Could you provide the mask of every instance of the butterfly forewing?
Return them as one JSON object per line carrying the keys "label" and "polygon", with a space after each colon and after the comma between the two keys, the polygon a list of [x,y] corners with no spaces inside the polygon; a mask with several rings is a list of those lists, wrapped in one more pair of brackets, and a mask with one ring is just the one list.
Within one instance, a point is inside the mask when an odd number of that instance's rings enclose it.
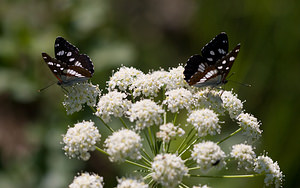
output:
{"label": "butterfly forewing", "polygon": [[228,46],[229,46],[228,42],[228,38],[226,33],[222,32],[214,38],[207,44],[201,49],[202,56],[205,58],[208,64],[213,64],[218,60],[225,56],[228,52]]}

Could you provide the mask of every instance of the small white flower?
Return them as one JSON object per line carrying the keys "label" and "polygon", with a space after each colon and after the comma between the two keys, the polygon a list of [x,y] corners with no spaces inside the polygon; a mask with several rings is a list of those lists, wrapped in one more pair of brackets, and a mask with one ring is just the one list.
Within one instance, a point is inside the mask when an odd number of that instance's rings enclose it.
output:
{"label": "small white flower", "polygon": [[217,113],[217,114],[222,115],[224,114],[225,110],[223,106],[223,102],[220,95],[219,91],[209,88],[205,88],[201,90],[192,95],[195,101],[195,106],[198,107],[203,108],[207,108],[212,110]]}
{"label": "small white flower", "polygon": [[192,94],[189,90],[182,88],[178,88],[180,89],[176,89],[165,92],[166,98],[163,102],[163,104],[166,104],[169,110],[173,113],[178,112],[180,108],[181,109],[185,108],[189,110],[193,102],[192,98]]}
{"label": "small white flower", "polygon": [[139,78],[134,80],[130,88],[133,92],[133,96],[136,97],[143,95],[147,97],[152,96],[156,97],[160,91],[162,87],[166,84],[166,79],[168,76],[168,72],[164,71],[156,71],[154,72],[139,76]]}
{"label": "small white flower", "polygon": [[224,159],[226,156],[225,154],[217,144],[213,142],[209,141],[204,141],[201,143],[195,144],[193,150],[191,154],[192,159],[197,163],[203,173],[207,172],[211,167],[215,166],[219,168],[221,168],[226,165],[226,163]]}
{"label": "small white flower", "polygon": [[271,184],[275,184],[275,187],[281,187],[283,176],[283,175],[277,162],[274,163],[272,159],[270,157],[266,156],[260,156],[256,159],[254,171],[258,173],[264,173],[266,177],[265,176],[264,182],[267,186]]}
{"label": "small white flower", "polygon": [[119,89],[121,91],[125,91],[128,89],[135,79],[141,75],[143,75],[143,72],[132,67],[128,68],[128,67],[123,66],[116,72],[115,72],[108,82],[107,82],[109,90]]}
{"label": "small white flower", "polygon": [[161,138],[164,142],[169,142],[171,139],[172,138],[178,135],[179,136],[181,137],[182,136],[185,134],[185,131],[182,129],[178,127],[174,126],[174,124],[172,123],[166,123],[168,124],[164,124],[159,127],[160,129],[160,131],[156,133],[157,137],[157,138]]}
{"label": "small white flower", "polygon": [[122,178],[123,179],[118,179],[118,183],[117,188],[148,188],[148,185],[143,182],[139,180],[134,179]]}
{"label": "small white flower", "polygon": [[184,79],[184,73],[183,75],[184,67],[180,65],[176,68],[171,68],[169,71],[169,81],[166,87],[167,90],[171,90],[181,88],[190,88],[190,87]]}
{"label": "small white flower", "polygon": [[255,140],[259,139],[260,138],[263,131],[259,129],[260,127],[260,122],[252,115],[248,113],[241,113],[237,118],[239,126],[242,128],[243,132],[243,134],[249,136],[250,139]]}
{"label": "small white flower", "polygon": [[71,158],[75,158],[76,157],[86,161],[90,158],[90,154],[89,151],[94,151],[95,149],[95,144],[100,141],[101,136],[99,133],[98,129],[94,126],[94,122],[90,121],[83,121],[83,122],[75,124],[74,127],[70,127],[67,132],[66,135],[64,135],[62,144],[66,144],[65,145],[62,149],[66,152],[64,153]]}
{"label": "small white flower", "polygon": [[238,161],[238,168],[244,167],[245,169],[249,171],[252,170],[253,164],[254,164],[254,160],[256,157],[256,156],[253,150],[251,145],[241,144],[237,144],[232,146],[232,150],[230,153],[231,157]]}
{"label": "small white flower", "polygon": [[121,117],[124,115],[125,111],[127,111],[131,104],[131,102],[126,99],[127,95],[124,93],[123,93],[116,91],[112,91],[101,97],[100,98],[97,107],[97,112],[94,114],[102,118],[104,122],[108,123],[111,119],[111,116],[117,117]]}
{"label": "small white flower", "polygon": [[139,129],[143,129],[152,125],[155,124],[157,125],[162,123],[162,115],[164,112],[164,110],[158,105],[153,101],[149,99],[144,99],[133,104],[127,113],[129,116],[130,121],[132,122],[136,121],[136,129],[141,130]]}
{"label": "small white flower", "polygon": [[111,162],[122,162],[127,158],[135,159],[137,160],[141,158],[140,150],[142,146],[142,140],[140,136],[132,130],[124,129],[113,133],[113,134],[108,137],[105,141],[105,145],[106,151],[109,155],[109,158]]}
{"label": "small white flower", "polygon": [[153,179],[162,185],[162,186],[170,188],[177,187],[177,185],[181,182],[183,177],[188,175],[188,168],[184,165],[184,161],[179,157],[174,154],[158,154],[154,159],[153,163],[152,164],[152,171],[151,175]]}
{"label": "small white flower", "polygon": [[222,98],[224,108],[228,111],[231,118],[233,119],[237,117],[241,112],[242,114],[243,108],[243,102],[241,102],[241,100],[237,98],[237,94],[233,94],[232,91],[224,91],[221,96],[221,100]]}
{"label": "small white flower", "polygon": [[205,136],[209,134],[211,135],[215,135],[216,133],[220,134],[221,130],[221,126],[218,124],[219,120],[218,116],[212,110],[208,109],[200,109],[202,110],[197,110],[192,112],[189,116],[187,120],[187,122],[191,123],[195,128],[198,132],[198,136],[203,137],[201,136]]}
{"label": "small white flower", "polygon": [[75,112],[80,111],[85,103],[90,106],[94,106],[96,104],[97,98],[100,93],[100,90],[98,85],[92,85],[91,83],[85,82],[83,83],[78,83],[74,85],[71,87],[65,87],[65,88],[68,92],[65,96],[64,100],[63,105],[66,109],[68,115],[72,114]]}
{"label": "small white flower", "polygon": [[69,188],[103,188],[104,183],[103,182],[103,177],[99,176],[95,174],[90,174],[86,172],[80,174],[76,177],[74,179],[72,183],[72,184],[69,185]]}
{"label": "small white flower", "polygon": [[197,186],[193,186],[192,188],[211,188],[209,186],[205,185],[201,185]]}

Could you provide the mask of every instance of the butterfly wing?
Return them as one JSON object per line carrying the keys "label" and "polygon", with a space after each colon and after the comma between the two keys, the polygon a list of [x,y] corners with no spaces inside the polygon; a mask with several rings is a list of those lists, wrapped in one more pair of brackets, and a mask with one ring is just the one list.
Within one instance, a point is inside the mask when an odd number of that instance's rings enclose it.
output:
{"label": "butterfly wing", "polygon": [[212,65],[217,61],[225,56],[228,52],[228,45],[229,47],[228,41],[228,37],[226,33],[224,32],[223,32],[219,34],[208,43],[201,49],[201,52],[203,57],[209,65]]}
{"label": "butterfly wing", "polygon": [[221,76],[222,74],[222,78],[221,82],[223,83],[226,83],[226,78],[239,52],[240,48],[240,44],[238,44],[234,49],[221,59],[216,62],[215,66],[218,71]]}
{"label": "butterfly wing", "polygon": [[67,64],[56,59],[51,57],[46,53],[42,53],[42,56],[44,60],[50,69],[52,73],[56,76],[60,83],[61,81],[62,83],[62,75],[64,74],[64,70],[67,68]]}

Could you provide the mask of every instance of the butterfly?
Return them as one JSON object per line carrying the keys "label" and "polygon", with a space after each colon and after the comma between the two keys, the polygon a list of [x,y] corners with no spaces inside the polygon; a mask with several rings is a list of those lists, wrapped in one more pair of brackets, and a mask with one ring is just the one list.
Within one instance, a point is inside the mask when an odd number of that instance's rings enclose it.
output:
{"label": "butterfly", "polygon": [[62,37],[57,37],[55,41],[54,49],[55,53],[55,58],[50,57],[47,53],[42,53],[42,57],[52,72],[58,80],[57,84],[61,86],[71,86],[77,83],[83,82],[89,79],[93,76],[94,70],[94,66],[90,58],[85,54],[80,54],[78,48],[77,48]]}
{"label": "butterfly", "polygon": [[221,32],[207,44],[201,49],[202,56],[197,54],[190,57],[185,65],[183,74],[186,81],[190,86],[203,87],[209,86],[214,87],[222,85],[227,83],[226,78],[239,52],[240,48],[240,44],[237,45],[232,51],[228,53],[228,49],[229,47],[227,34],[225,32]]}

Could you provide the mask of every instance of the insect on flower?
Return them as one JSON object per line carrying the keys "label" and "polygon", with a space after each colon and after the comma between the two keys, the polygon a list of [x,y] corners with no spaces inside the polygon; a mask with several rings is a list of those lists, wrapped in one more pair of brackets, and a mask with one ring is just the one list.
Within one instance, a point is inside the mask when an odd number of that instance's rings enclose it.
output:
{"label": "insect on flower", "polygon": [[57,37],[55,41],[54,49],[55,53],[55,58],[50,57],[47,53],[42,53],[43,58],[52,72],[57,78],[58,80],[57,84],[63,87],[66,86],[71,86],[77,83],[86,81],[92,77],[94,72],[94,67],[92,62],[90,58],[85,54],[80,54],[78,48],[77,48],[62,37]]}
{"label": "insect on flower", "polygon": [[237,45],[232,51],[228,53],[228,38],[226,33],[222,32],[214,38],[207,44],[201,49],[202,56],[197,54],[190,57],[187,62],[184,69],[184,73],[185,79],[189,85],[199,87],[211,86],[213,87],[221,85],[228,83],[227,82],[226,78],[239,52],[240,48],[240,44]]}

